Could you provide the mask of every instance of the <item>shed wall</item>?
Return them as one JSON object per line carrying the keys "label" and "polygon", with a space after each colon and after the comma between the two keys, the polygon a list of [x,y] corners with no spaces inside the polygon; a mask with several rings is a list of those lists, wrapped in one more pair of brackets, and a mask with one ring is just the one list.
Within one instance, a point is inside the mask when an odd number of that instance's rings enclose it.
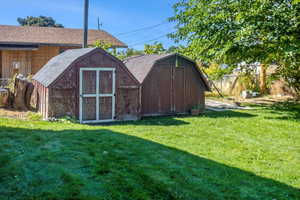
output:
{"label": "shed wall", "polygon": [[43,85],[38,82],[34,80],[33,79],[34,89],[32,96],[31,102],[36,105],[36,110],[40,113],[41,113],[43,118],[46,119],[50,118],[49,117],[48,111],[49,107],[48,105],[49,99],[49,92],[48,88],[44,87]]}
{"label": "shed wall", "polygon": [[176,62],[176,55],[157,62],[152,69],[143,83],[142,88],[142,116],[174,114],[179,113],[188,113],[192,107],[200,105],[204,106],[205,102],[204,97],[205,86],[197,69],[195,64],[179,56]]}

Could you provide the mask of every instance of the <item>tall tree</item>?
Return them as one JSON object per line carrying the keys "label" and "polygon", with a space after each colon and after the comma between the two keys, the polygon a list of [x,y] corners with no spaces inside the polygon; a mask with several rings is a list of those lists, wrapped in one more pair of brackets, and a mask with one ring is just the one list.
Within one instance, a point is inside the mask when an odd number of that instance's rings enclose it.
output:
{"label": "tall tree", "polygon": [[170,36],[176,41],[184,40],[187,44],[186,53],[193,58],[210,63],[225,63],[231,65],[236,65],[244,61],[248,63],[259,62],[265,66],[275,62],[278,66],[278,75],[286,80],[300,94],[300,14],[300,5],[299,0],[231,0],[181,0],[174,5],[175,15],[170,20],[176,22],[177,32]]}
{"label": "tall tree", "polygon": [[27,18],[17,18],[18,23],[22,26],[31,26],[48,27],[55,27],[62,28],[65,27],[61,24],[57,24],[55,20],[51,17],[42,16],[36,17],[30,16],[25,17]]}

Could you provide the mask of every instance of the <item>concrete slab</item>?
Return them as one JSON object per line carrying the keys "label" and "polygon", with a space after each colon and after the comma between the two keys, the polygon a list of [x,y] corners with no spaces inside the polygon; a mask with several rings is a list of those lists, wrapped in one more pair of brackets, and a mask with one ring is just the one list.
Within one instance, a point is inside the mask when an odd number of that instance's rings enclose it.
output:
{"label": "concrete slab", "polygon": [[223,111],[236,109],[243,110],[247,110],[252,109],[249,107],[245,107],[237,105],[233,103],[231,103],[220,101],[208,99],[206,99],[206,109],[214,111]]}

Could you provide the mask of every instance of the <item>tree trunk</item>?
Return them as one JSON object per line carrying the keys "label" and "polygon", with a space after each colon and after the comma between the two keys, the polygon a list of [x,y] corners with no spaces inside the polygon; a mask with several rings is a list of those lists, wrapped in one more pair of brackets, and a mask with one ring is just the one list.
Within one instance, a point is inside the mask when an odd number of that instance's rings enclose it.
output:
{"label": "tree trunk", "polygon": [[260,91],[262,95],[265,94],[266,94],[267,87],[266,86],[266,68],[265,64],[261,64],[260,67]]}
{"label": "tree trunk", "polygon": [[22,76],[18,75],[15,80],[14,91],[14,98],[13,107],[16,109],[24,111],[30,110],[31,106],[30,105],[30,101],[31,97],[34,87],[32,83],[26,78]]}

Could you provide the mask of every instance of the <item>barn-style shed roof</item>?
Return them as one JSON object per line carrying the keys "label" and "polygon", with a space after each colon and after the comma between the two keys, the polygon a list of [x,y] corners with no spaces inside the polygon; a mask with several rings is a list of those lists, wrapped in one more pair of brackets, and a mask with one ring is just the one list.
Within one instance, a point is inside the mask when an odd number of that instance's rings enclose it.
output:
{"label": "barn-style shed roof", "polygon": [[[143,55],[131,57],[124,60],[124,62],[126,66],[129,70],[136,78],[140,83],[141,84],[142,84],[153,67],[158,61],[168,58],[172,56],[178,56],[191,62],[195,64],[195,67],[197,65],[194,61],[186,57],[176,53],[173,53],[169,54],[159,54]],[[206,79],[203,75],[200,69],[196,67],[198,71],[202,80],[204,83],[207,90],[207,91],[211,91],[208,83]]]}
{"label": "barn-style shed roof", "polygon": [[54,57],[39,71],[33,76],[33,79],[39,82],[46,87],[47,87],[59,77],[71,64],[81,57],[98,48],[83,48],[81,49],[76,49],[68,50],[59,55]]}
{"label": "barn-style shed roof", "polygon": [[151,55],[145,55],[135,56],[125,59],[124,62],[126,66],[133,75],[137,78],[140,83],[142,83],[151,70],[154,65],[157,61],[172,55],[173,54],[153,54]]}

